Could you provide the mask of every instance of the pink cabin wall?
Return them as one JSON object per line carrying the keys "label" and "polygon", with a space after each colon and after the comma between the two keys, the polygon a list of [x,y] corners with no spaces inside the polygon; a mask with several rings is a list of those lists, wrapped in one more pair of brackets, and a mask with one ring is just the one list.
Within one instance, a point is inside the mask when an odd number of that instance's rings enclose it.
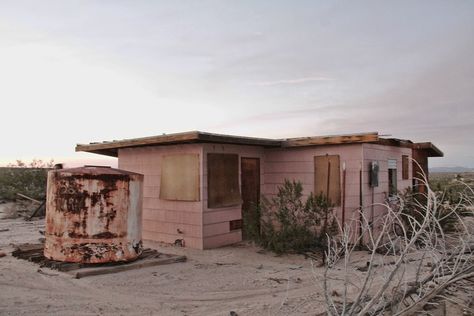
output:
{"label": "pink cabin wall", "polygon": [[[346,144],[344,145],[338,145],[316,146],[300,148],[290,148],[266,149],[265,154],[264,177],[265,181],[264,188],[261,192],[268,197],[275,196],[278,191],[278,187],[282,185],[285,179],[300,181],[303,185],[303,194],[307,197],[314,189],[314,157],[324,155],[340,155],[341,177],[341,187],[342,185],[342,167],[344,162],[346,167],[346,197],[345,201],[346,219],[350,218],[352,213],[359,208],[359,172],[363,155],[362,154],[362,144]],[[335,207],[336,217],[342,221],[342,206]]]}
{"label": "pink cabin wall", "polygon": [[[223,208],[207,208],[207,153],[233,153],[239,155],[239,175],[240,173],[240,157],[260,158],[260,193],[268,197],[276,196],[278,187],[283,184],[285,179],[301,181],[303,185],[304,195],[308,196],[314,189],[314,156],[327,155],[340,155],[342,185],[342,167],[345,162],[346,169],[346,187],[345,212],[346,222],[355,217],[359,206],[359,194],[360,190],[359,175],[362,167],[363,181],[362,185],[363,201],[367,214],[371,214],[372,190],[369,186],[368,170],[370,161],[376,160],[379,164],[379,186],[374,189],[374,203],[384,203],[388,189],[387,159],[397,159],[397,169],[398,189],[403,190],[411,185],[412,171],[412,164],[409,163],[409,180],[402,180],[402,155],[412,156],[411,149],[373,144],[353,144],[318,146],[299,148],[267,148],[252,146],[204,143],[162,146],[150,146],[138,148],[125,148],[119,150],[119,168],[130,171],[144,174],[143,229],[143,239],[171,243],[178,239],[184,239],[186,247],[201,249],[213,248],[239,242],[242,238],[241,230],[230,231],[229,221],[241,219],[241,205]],[[159,196],[160,188],[161,160],[164,155],[187,153],[199,154],[200,159],[200,201],[193,202],[160,200]],[[383,213],[383,207],[374,207],[375,216]],[[338,219],[342,219],[342,207],[335,208]],[[183,234],[178,233],[178,228]]]}
{"label": "pink cabin wall", "polygon": [[[160,188],[161,160],[164,155],[175,154],[199,154],[200,160],[200,173],[203,169],[202,152],[202,146],[198,144],[186,144],[186,145],[152,146],[137,148],[125,148],[119,150],[118,161],[118,165],[120,169],[131,171],[144,174],[143,229],[143,239],[146,240],[174,243],[176,239],[185,239],[185,246],[198,249],[203,249],[203,228],[202,230],[203,218],[202,208],[203,202],[203,194],[201,189],[200,194],[200,201],[175,201],[163,200],[159,198]],[[200,186],[202,189],[202,176]],[[182,233],[178,233],[178,228]]]}
{"label": "pink cabin wall", "polygon": [[[377,203],[383,204],[387,202],[388,196],[388,190],[389,186],[388,181],[388,159],[395,159],[397,162],[397,189],[402,192],[412,186],[412,162],[408,163],[409,173],[408,171],[409,179],[405,180],[402,179],[402,155],[407,155],[410,159],[412,156],[412,149],[408,148],[392,146],[388,146],[366,143],[368,144],[363,144],[364,162],[363,166],[364,170],[363,175],[363,205],[367,207],[364,210],[366,215],[370,218],[372,217],[372,210],[374,219],[376,219],[383,215],[386,211],[385,207],[381,205],[372,206],[372,204]],[[371,161],[377,161],[379,166],[379,183],[378,187],[372,188],[369,185],[369,168]]]}
{"label": "pink cabin wall", "polygon": [[[241,173],[240,166],[240,159],[243,157],[260,158],[260,187],[262,193],[264,186],[264,177],[263,173],[264,165],[264,150],[262,147],[221,144],[203,144],[203,155],[202,188],[203,228],[203,239],[204,249],[214,248],[238,242],[242,240],[242,234],[241,230],[230,231],[229,221],[242,218],[241,205],[237,205],[232,207],[218,208],[207,208],[207,153],[226,153],[239,155],[239,174]],[[239,187],[241,180],[239,175]]]}

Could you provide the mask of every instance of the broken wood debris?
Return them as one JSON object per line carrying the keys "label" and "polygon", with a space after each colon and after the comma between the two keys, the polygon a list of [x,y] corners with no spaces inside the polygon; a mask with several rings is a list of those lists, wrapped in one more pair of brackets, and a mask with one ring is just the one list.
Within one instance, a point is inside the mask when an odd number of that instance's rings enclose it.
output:
{"label": "broken wood debris", "polygon": [[162,265],[186,261],[186,256],[182,256],[160,253],[156,250],[145,248],[142,253],[136,260],[128,262],[114,262],[93,264],[91,263],[76,263],[51,260],[45,257],[43,253],[44,248],[43,244],[24,244],[16,247],[12,254],[15,258],[26,260],[40,264],[40,267],[44,267],[68,273],[75,278],[82,278],[88,276],[107,274],[136,269],[153,266]]}
{"label": "broken wood debris", "polygon": [[167,255],[163,254],[163,258],[148,258],[142,260],[138,259],[129,263],[124,263],[120,265],[97,267],[87,268],[77,271],[73,271],[67,272],[77,279],[82,278],[88,276],[100,275],[105,274],[115,273],[124,271],[137,269],[146,267],[162,265],[181,262],[187,261],[185,256]]}
{"label": "broken wood debris", "polygon": [[15,193],[19,196],[23,198],[34,202],[38,204],[42,204],[42,202],[36,199],[30,197],[26,195],[19,193]]}
{"label": "broken wood debris", "polygon": [[32,213],[27,219],[28,220],[33,220],[31,219],[37,215],[40,216],[44,216],[45,214],[45,208],[46,200],[43,200],[41,203]]}

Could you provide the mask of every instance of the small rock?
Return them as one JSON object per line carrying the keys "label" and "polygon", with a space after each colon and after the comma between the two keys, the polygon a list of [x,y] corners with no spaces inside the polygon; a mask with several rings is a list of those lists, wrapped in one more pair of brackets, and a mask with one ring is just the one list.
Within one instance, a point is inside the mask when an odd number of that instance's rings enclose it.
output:
{"label": "small rock", "polygon": [[0,258],[3,257],[7,256],[6,255],[6,253],[2,252],[0,252]]}
{"label": "small rock", "polygon": [[263,268],[263,264],[259,264],[261,265],[257,266],[257,270],[258,268],[259,270]]}
{"label": "small rock", "polygon": [[232,316],[238,316],[238,314],[234,311],[230,311],[229,315]]}

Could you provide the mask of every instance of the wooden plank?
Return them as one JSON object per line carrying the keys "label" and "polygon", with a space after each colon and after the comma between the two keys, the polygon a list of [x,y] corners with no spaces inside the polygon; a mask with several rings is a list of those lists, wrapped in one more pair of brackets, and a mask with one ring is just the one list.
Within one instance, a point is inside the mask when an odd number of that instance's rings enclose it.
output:
{"label": "wooden plank", "polygon": [[147,259],[136,261],[126,264],[114,266],[105,267],[89,268],[85,268],[78,271],[71,271],[67,273],[71,275],[75,278],[78,279],[89,276],[100,275],[115,273],[148,267],[175,263],[182,262],[186,262],[186,256],[173,256],[167,258]]}
{"label": "wooden plank", "polygon": [[30,252],[31,253],[37,253],[43,251],[44,247],[44,245],[42,244],[30,244],[26,243],[28,244],[23,244],[16,246],[15,250],[12,253],[13,256],[22,255],[22,254]]}
{"label": "wooden plank", "polygon": [[376,143],[380,145],[389,146],[399,147],[406,148],[411,148],[413,147],[413,143],[411,141],[407,140],[405,140],[390,138],[384,139],[386,138],[380,138]]}
{"label": "wooden plank", "polygon": [[340,160],[339,155],[326,155],[322,156],[314,156],[314,194],[318,195],[322,194],[331,200],[331,201],[335,206],[339,206],[341,202],[340,170]]}
{"label": "wooden plank", "polygon": [[217,134],[211,133],[199,132],[198,139],[203,142],[222,143],[234,144],[247,145],[253,145],[269,147],[281,147],[281,140],[273,139],[240,136]]}
{"label": "wooden plank", "polygon": [[34,202],[38,204],[42,204],[43,202],[40,201],[25,195],[20,193],[15,193],[19,196],[23,198]]}
{"label": "wooden plank", "polygon": [[199,183],[200,177],[199,158],[199,154],[177,154],[173,155],[163,156],[161,168],[160,199],[182,201],[200,201],[200,187]]}
{"label": "wooden plank", "polygon": [[99,143],[81,144],[77,144],[76,151],[84,151],[104,149],[120,148],[134,146],[146,145],[150,145],[162,143],[177,142],[187,141],[192,140],[196,140],[198,137],[198,132],[183,132],[185,133],[180,133],[165,135],[154,136],[138,138],[130,139],[126,139],[118,141],[108,141]]}
{"label": "wooden plank", "polygon": [[358,143],[375,142],[379,140],[378,133],[374,132],[375,133],[353,134],[344,135],[322,136],[313,137],[297,138],[291,138],[286,140],[282,143],[282,147],[298,147],[302,146],[325,145],[347,144],[350,143]]}

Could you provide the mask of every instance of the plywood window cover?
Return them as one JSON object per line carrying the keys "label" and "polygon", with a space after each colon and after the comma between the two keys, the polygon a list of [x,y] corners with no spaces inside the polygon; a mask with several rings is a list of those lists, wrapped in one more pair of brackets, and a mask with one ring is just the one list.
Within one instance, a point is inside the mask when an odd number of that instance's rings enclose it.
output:
{"label": "plywood window cover", "polygon": [[[314,175],[314,194],[317,195],[322,194],[328,197],[335,206],[339,206],[341,202],[340,170],[340,159],[339,155],[326,155],[322,156],[314,156],[314,166],[315,170]],[[329,182],[328,179],[328,165],[329,167]],[[329,184],[329,193],[328,190],[328,182]]]}
{"label": "plywood window cover", "polygon": [[173,154],[169,155],[163,156],[161,166],[160,199],[166,200],[183,201],[200,201],[200,194],[199,175],[200,171],[199,164],[199,154]]}
{"label": "plywood window cover", "polygon": [[240,194],[239,181],[239,158],[237,154],[208,153],[207,158],[208,196],[208,208],[220,208],[240,205],[242,202]]}

